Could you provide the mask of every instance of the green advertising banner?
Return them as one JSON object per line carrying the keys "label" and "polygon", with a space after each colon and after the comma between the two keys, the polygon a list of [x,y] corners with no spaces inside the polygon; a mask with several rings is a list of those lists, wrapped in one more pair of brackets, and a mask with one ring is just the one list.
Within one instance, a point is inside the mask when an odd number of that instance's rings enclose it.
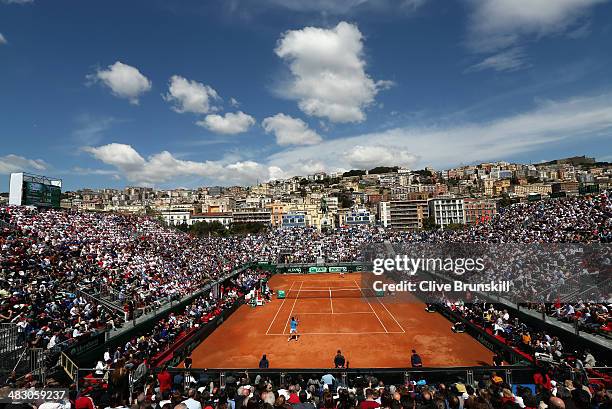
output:
{"label": "green advertising banner", "polygon": [[337,272],[348,272],[348,268],[343,266],[341,267],[329,267],[329,271],[330,273]]}
{"label": "green advertising banner", "polygon": [[310,267],[308,270],[309,273],[323,273],[327,272],[327,267]]}

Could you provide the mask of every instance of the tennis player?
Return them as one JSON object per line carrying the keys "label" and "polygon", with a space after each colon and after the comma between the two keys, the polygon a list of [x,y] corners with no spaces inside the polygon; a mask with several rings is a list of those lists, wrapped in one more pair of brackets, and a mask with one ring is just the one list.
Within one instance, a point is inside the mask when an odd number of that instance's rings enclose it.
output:
{"label": "tennis player", "polygon": [[291,317],[290,326],[290,335],[288,339],[288,342],[295,338],[296,342],[299,338],[298,329],[299,320],[295,317]]}

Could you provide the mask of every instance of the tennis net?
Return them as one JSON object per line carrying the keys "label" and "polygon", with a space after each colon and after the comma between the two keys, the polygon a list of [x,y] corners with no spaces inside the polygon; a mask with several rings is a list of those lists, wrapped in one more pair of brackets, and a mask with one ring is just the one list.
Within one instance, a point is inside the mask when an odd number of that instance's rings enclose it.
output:
{"label": "tennis net", "polygon": [[336,289],[330,288],[332,289],[294,289],[286,291],[286,298],[295,299],[337,298],[356,298],[373,297],[377,295],[374,290],[370,288],[342,288]]}

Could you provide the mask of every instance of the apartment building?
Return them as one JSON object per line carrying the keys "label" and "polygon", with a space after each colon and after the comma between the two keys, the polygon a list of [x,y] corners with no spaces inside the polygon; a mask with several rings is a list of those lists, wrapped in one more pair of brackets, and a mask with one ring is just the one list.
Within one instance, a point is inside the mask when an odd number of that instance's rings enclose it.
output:
{"label": "apartment building", "polygon": [[218,222],[222,224],[223,226],[228,227],[230,226],[233,220],[231,212],[223,213],[216,212],[214,213],[205,213],[193,214],[190,219],[189,225],[200,222],[208,222],[206,223]]}
{"label": "apartment building", "polygon": [[179,210],[164,210],[160,211],[160,215],[165,224],[171,226],[177,226],[183,224],[190,224],[190,218],[191,214],[189,211]]}
{"label": "apartment building", "polygon": [[429,215],[428,201],[425,194],[425,196],[418,199],[406,200],[394,200],[384,203],[388,203],[388,209],[383,209],[388,213],[388,221],[384,220],[387,216],[385,214],[383,219],[383,213],[381,213],[381,223],[385,226],[400,230],[415,230],[423,227],[423,221],[430,216]]}
{"label": "apartment building", "polygon": [[491,220],[497,213],[497,202],[493,200],[469,198],[465,198],[464,201],[465,218],[466,224],[475,224]]}
{"label": "apartment building", "polygon": [[464,199],[458,198],[435,198],[428,201],[429,214],[434,217],[435,223],[443,228],[451,224],[465,224],[466,222],[464,203]]}
{"label": "apartment building", "polygon": [[234,223],[262,223],[267,225],[271,223],[271,212],[269,208],[251,207],[247,207],[235,210],[232,215]]}
{"label": "apartment building", "polygon": [[536,184],[518,185],[514,186],[513,191],[518,197],[526,197],[531,194],[548,195],[552,193],[552,184],[534,183]]}

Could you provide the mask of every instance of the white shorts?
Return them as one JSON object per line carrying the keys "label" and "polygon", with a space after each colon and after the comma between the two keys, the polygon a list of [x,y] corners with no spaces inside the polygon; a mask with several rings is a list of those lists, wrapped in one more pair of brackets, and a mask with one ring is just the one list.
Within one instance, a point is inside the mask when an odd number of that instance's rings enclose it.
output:
{"label": "white shorts", "polygon": [[295,334],[293,333],[297,334],[297,329],[290,329],[290,334]]}

